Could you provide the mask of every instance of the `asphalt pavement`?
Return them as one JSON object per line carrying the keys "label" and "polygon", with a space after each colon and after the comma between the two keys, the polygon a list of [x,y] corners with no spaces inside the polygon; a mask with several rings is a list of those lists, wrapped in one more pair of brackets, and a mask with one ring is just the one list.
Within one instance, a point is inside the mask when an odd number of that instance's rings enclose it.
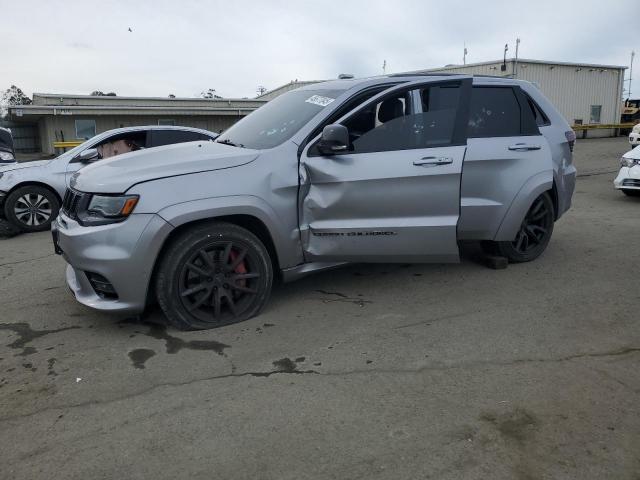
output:
{"label": "asphalt pavement", "polygon": [[547,251],[537,261],[494,271],[467,258],[459,265],[356,265],[276,287],[266,312],[250,321],[210,331],[184,333],[163,327],[159,311],[152,311],[141,320],[96,313],[74,302],[63,281],[64,261],[53,253],[49,233],[22,235],[0,241],[0,479],[188,478],[217,479],[617,479],[640,479],[640,291],[639,278],[640,198],[628,198],[611,187],[620,155],[628,149],[625,138],[578,141],[575,160],[580,172],[572,209],[558,223]]}

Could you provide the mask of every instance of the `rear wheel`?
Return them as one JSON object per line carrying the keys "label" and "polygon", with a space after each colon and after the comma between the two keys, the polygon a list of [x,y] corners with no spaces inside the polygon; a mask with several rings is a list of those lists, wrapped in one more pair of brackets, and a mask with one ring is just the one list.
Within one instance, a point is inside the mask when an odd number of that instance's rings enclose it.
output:
{"label": "rear wheel", "polygon": [[630,196],[636,197],[640,196],[640,190],[626,189],[622,189],[622,191],[625,195]]}
{"label": "rear wheel", "polygon": [[554,225],[555,214],[553,204],[550,197],[547,193],[542,193],[533,203],[522,222],[514,240],[512,241],[505,241],[493,242],[494,251],[499,255],[506,257],[512,263],[528,262],[537,258],[544,252],[551,238]]}
{"label": "rear wheel", "polygon": [[8,195],[5,201],[4,210],[6,219],[21,230],[25,232],[36,232],[50,229],[51,222],[55,219],[58,214],[60,206],[59,200],[54,192],[45,187],[34,185],[28,185],[17,189]]}
{"label": "rear wheel", "polygon": [[257,315],[269,299],[272,283],[273,271],[268,251],[259,239],[249,231],[232,224],[222,223],[213,223],[195,227],[185,232],[172,243],[165,253],[157,273],[156,288],[157,299],[169,322],[174,326],[182,330],[209,329],[242,321]]}

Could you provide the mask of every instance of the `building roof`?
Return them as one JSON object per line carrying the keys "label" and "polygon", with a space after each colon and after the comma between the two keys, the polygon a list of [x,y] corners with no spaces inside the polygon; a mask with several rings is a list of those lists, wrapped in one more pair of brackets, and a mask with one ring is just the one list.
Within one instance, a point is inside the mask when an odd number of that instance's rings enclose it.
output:
{"label": "building roof", "polygon": [[[623,66],[584,63],[568,62],[552,61],[518,58],[518,63],[538,64],[577,67],[609,69],[626,69],[629,67]],[[503,59],[497,60],[473,63],[448,65],[441,67],[425,69],[406,73],[432,72],[479,66],[499,64],[503,63]],[[515,62],[517,60],[514,57],[505,59],[507,63]]]}
{"label": "building roof", "polygon": [[113,100],[130,101],[138,101],[142,100],[147,101],[172,102],[179,101],[202,102],[218,102],[222,101],[226,102],[230,101],[235,102],[254,102],[256,99],[242,98],[215,98],[191,97],[169,97],[137,96],[99,95],[97,96],[91,95],[57,93],[41,93],[33,92],[34,102],[37,97],[46,101],[49,99],[75,99],[79,100],[96,99],[109,101]]}
{"label": "building roof", "polygon": [[14,116],[47,115],[181,115],[245,115],[265,104],[267,100],[255,99],[216,99],[194,98],[140,97],[98,96],[43,93],[34,93],[32,105],[9,107],[10,113]]}

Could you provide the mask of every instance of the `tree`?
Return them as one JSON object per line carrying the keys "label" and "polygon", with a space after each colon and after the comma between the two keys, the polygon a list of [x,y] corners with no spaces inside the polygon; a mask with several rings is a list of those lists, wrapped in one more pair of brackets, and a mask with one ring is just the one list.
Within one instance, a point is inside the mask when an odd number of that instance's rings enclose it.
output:
{"label": "tree", "polygon": [[220,99],[224,98],[216,94],[216,90],[211,88],[206,91],[201,92],[201,96],[202,98],[211,99]]}
{"label": "tree", "polygon": [[96,91],[98,90],[94,91],[89,95],[94,96],[117,96],[115,92],[104,93],[101,91]]}
{"label": "tree", "polygon": [[168,97],[169,98],[174,99],[177,97],[173,94],[169,94]]}
{"label": "tree", "polygon": [[33,102],[29,97],[25,95],[23,91],[15,85],[11,85],[11,87],[4,92],[2,98],[2,103],[8,106],[25,105],[29,105]]}
{"label": "tree", "polygon": [[0,117],[4,117],[8,113],[6,108],[12,106],[25,105],[29,105],[33,102],[29,97],[25,95],[23,91],[15,85],[11,85],[2,95],[0,103]]}

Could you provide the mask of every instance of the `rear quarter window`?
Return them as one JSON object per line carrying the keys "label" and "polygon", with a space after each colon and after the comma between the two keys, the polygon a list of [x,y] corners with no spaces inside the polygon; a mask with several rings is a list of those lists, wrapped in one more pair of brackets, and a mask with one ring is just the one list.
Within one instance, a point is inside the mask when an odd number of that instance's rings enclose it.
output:
{"label": "rear quarter window", "polygon": [[503,137],[521,135],[521,110],[514,90],[510,87],[472,87],[469,116],[468,133],[468,138]]}

